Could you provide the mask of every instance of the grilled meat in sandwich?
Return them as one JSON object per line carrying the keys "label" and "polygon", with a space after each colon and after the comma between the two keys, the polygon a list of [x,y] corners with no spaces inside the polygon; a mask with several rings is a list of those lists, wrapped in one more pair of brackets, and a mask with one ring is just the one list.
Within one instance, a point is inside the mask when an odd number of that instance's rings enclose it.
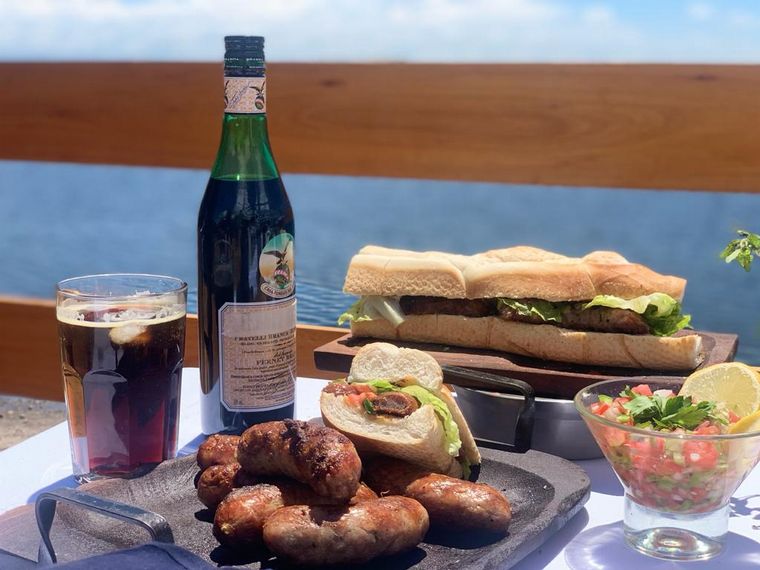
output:
{"label": "grilled meat in sandwich", "polygon": [[688,326],[691,317],[680,312],[686,281],[679,277],[662,275],[612,252],[597,251],[580,258],[571,258],[536,248],[521,246],[466,256],[435,252],[417,252],[367,246],[352,258],[343,290],[361,297],[338,321],[351,323],[353,336],[385,339],[418,341],[497,350],[548,360],[593,365],[666,370],[693,370],[701,362],[701,337],[696,334],[674,334]]}
{"label": "grilled meat in sandwich", "polygon": [[480,454],[467,424],[454,398],[443,382],[443,374],[440,366],[433,357],[422,351],[397,347],[388,343],[372,343],[361,348],[353,359],[351,369],[346,381],[333,382],[323,389],[320,399],[320,407],[324,424],[345,434],[362,454],[383,454],[405,460],[433,472],[459,477],[468,473],[469,467],[480,463]]}

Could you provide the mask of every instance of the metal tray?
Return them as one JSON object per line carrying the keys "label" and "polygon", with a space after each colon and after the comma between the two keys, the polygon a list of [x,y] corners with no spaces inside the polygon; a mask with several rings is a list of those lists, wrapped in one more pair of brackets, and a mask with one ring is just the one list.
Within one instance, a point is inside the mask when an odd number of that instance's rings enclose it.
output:
{"label": "metal tray", "polygon": [[[479,481],[487,483],[504,492],[513,505],[513,518],[509,534],[501,539],[445,533],[427,535],[426,541],[412,552],[367,564],[366,568],[475,569],[511,566],[542,544],[580,510],[589,497],[590,483],[585,471],[568,461],[536,451],[521,454],[482,448],[483,458]],[[211,514],[197,500],[193,483],[198,471],[194,455],[163,463],[146,476],[131,480],[104,480],[82,485],[78,491],[139,507],[163,516],[170,526],[169,539],[215,564],[236,564],[254,568],[279,568],[283,566],[262,552],[249,554],[245,559],[219,546],[211,534]],[[59,563],[132,546],[149,540],[146,530],[103,515],[109,501],[99,501],[97,512],[87,505],[72,505],[70,500],[58,504],[50,535]],[[28,514],[17,518],[13,529],[4,529],[13,533],[12,548],[6,535],[0,541],[0,548],[36,560],[39,541],[33,510],[29,507]]]}

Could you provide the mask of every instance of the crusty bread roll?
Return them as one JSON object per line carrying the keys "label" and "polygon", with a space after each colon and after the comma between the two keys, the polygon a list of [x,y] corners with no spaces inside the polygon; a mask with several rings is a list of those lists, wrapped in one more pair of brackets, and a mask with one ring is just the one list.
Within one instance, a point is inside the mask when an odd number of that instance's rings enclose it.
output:
{"label": "crusty bread roll", "polygon": [[[414,463],[436,472],[458,477],[462,476],[462,469],[459,461],[447,453],[447,444],[442,424],[431,405],[423,405],[407,417],[376,416],[370,417],[360,408],[346,404],[344,396],[321,392],[320,406],[324,423],[347,435],[360,451],[388,455]],[[417,350],[397,347],[388,343],[377,342],[362,347],[354,357],[347,380],[352,383],[385,380],[399,386],[418,385],[430,391],[445,403],[458,427],[462,445],[459,455],[474,465],[481,463],[481,456],[468,425],[452,394],[443,383],[443,373],[437,361],[427,353]]]}
{"label": "crusty bread roll", "polygon": [[575,301],[590,300],[597,295],[613,295],[627,299],[658,292],[665,293],[678,300],[683,298],[686,281],[679,277],[662,275],[642,265],[631,263],[615,252],[597,251],[580,258],[571,258],[536,248],[521,246],[465,256],[436,252],[416,252],[371,246],[367,246],[351,259],[344,285],[344,292],[359,295],[399,296],[429,296],[476,299],[501,297],[508,298],[536,298],[551,301]]}
{"label": "crusty bread roll", "polygon": [[[679,277],[660,274],[644,266],[630,262],[618,253],[609,251],[595,251],[577,259],[534,247],[522,246],[492,250],[470,256],[457,255],[440,252],[418,252],[367,245],[351,260],[344,285],[344,292],[365,296],[402,297],[428,296],[452,299],[538,299],[553,302],[572,302],[589,301],[600,294],[630,299],[655,293],[664,293],[679,301],[683,298],[686,281]],[[548,360],[592,365],[669,370],[691,370],[701,362],[701,337],[695,334],[675,337],[663,337],[570,330],[549,324],[535,324],[490,317],[475,318],[446,314],[408,315],[398,327],[381,318],[351,323],[353,336],[395,340],[405,340],[498,350]]]}
{"label": "crusty bread roll", "polygon": [[343,404],[343,397],[323,392],[320,397],[320,407],[324,423],[348,436],[361,453],[373,453],[387,455],[405,460],[436,472],[460,478],[463,472],[458,461],[446,453],[446,442],[442,425],[431,406],[423,406],[405,418],[384,417],[368,420],[367,415],[359,408]]}
{"label": "crusty bread roll", "polygon": [[702,339],[696,334],[668,337],[578,331],[547,325],[540,325],[509,321],[495,317],[474,318],[450,315],[408,315],[400,327],[394,328],[389,322],[382,319],[351,323],[351,331],[354,336],[406,341],[429,342],[459,346],[490,349],[547,360],[595,365],[660,370],[692,370],[699,365],[703,357],[701,353]]}
{"label": "crusty bread roll", "polygon": [[398,347],[388,343],[377,342],[362,347],[352,361],[351,367],[347,379],[348,383],[359,382],[369,382],[374,380],[383,379],[400,386],[411,384],[416,384],[432,391],[439,391],[443,384],[443,372],[437,361],[427,353],[412,349]]}

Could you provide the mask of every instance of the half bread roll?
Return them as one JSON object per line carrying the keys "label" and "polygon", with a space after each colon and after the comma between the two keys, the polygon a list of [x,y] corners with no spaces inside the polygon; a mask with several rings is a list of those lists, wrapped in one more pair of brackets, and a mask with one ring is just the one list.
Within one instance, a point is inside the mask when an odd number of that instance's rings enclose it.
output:
{"label": "half bread roll", "polygon": [[[479,464],[481,460],[479,451],[468,426],[451,393],[443,384],[443,373],[437,362],[427,353],[411,349],[400,348],[387,343],[373,343],[361,348],[353,360],[347,386],[330,385],[321,393],[320,404],[323,422],[348,436],[361,452],[388,455],[411,462],[436,472],[460,477],[469,465]],[[373,394],[371,398],[377,398],[374,386],[380,386],[379,392],[397,391],[403,393],[405,398],[416,397],[417,408],[401,416],[371,412],[371,402],[366,407],[351,390],[360,390],[355,394]],[[456,445],[452,443],[452,426],[449,422],[453,422],[457,437]],[[448,415],[448,420],[443,420],[442,415]]]}

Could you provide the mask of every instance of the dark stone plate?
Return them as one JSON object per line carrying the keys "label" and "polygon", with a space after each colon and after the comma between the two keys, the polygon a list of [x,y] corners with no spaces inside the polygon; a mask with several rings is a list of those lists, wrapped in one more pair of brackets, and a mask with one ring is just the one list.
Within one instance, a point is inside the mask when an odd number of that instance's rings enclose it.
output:
{"label": "dark stone plate", "polygon": [[[428,535],[425,542],[411,552],[391,558],[380,559],[365,568],[480,569],[511,566],[542,544],[580,510],[589,497],[590,483],[584,471],[568,461],[536,451],[520,454],[482,448],[483,460],[479,480],[500,490],[509,498],[513,509],[513,518],[508,536],[466,535],[443,532]],[[251,568],[280,568],[280,564],[263,552],[249,554],[247,558],[237,557],[218,545],[211,532],[211,514],[197,500],[193,483],[198,471],[194,455],[163,463],[146,476],[131,480],[104,480],[82,485],[79,490],[144,508],[163,515],[172,527],[175,542],[213,563],[247,565]],[[53,544],[61,562],[142,543],[148,539],[146,530],[60,503],[51,535]],[[39,540],[32,511],[16,516],[15,525],[5,526],[0,548],[34,559]],[[14,534],[13,547],[6,539],[8,530]]]}

